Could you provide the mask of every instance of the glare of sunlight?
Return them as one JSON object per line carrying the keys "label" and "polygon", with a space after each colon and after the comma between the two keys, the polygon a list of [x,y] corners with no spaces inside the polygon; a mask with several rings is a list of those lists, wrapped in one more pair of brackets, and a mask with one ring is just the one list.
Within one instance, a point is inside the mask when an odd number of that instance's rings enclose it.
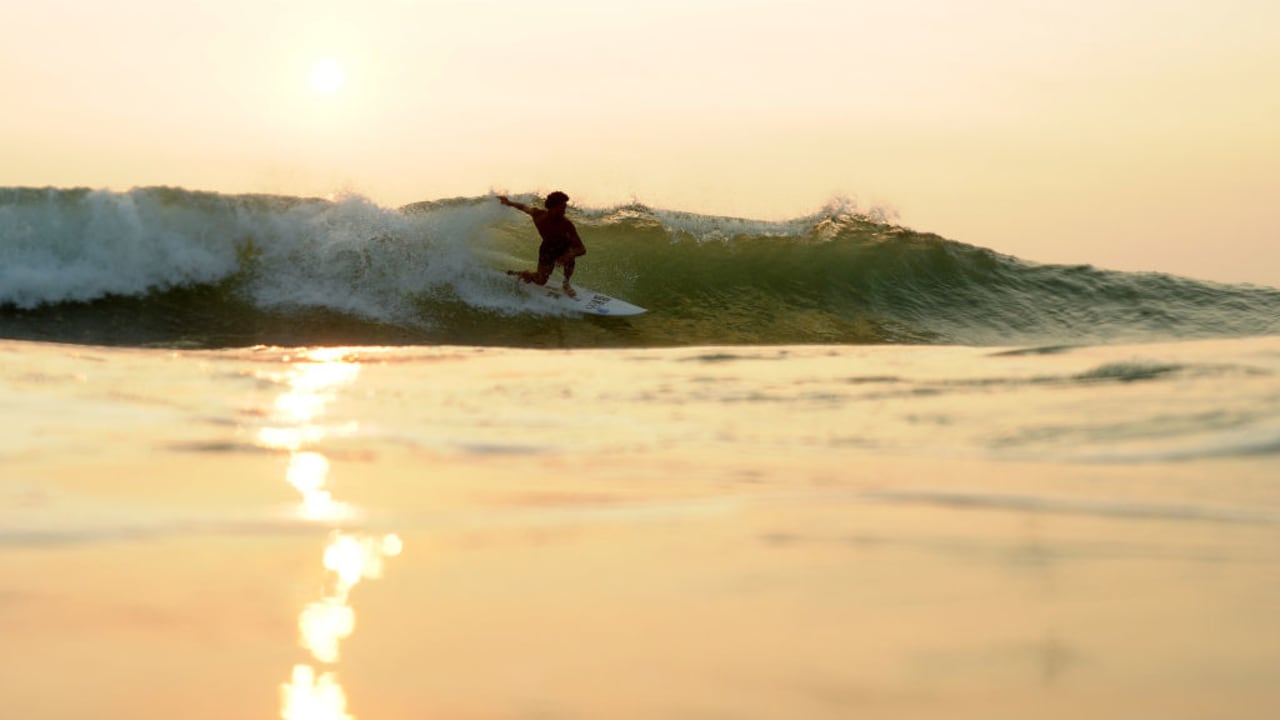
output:
{"label": "glare of sunlight", "polygon": [[286,477],[289,483],[303,495],[302,517],[314,519],[334,519],[346,514],[346,510],[341,504],[335,503],[330,492],[326,488],[326,480],[329,468],[329,461],[323,455],[313,452],[296,452],[291,455]]}
{"label": "glare of sunlight", "polygon": [[332,94],[341,89],[345,82],[346,76],[344,68],[336,61],[332,59],[325,59],[315,63],[312,67],[309,78],[312,89],[318,93],[325,94]]}
{"label": "glare of sunlight", "polygon": [[299,388],[294,391],[280,396],[275,402],[276,408],[280,416],[296,422],[306,422],[318,416],[332,399],[328,396],[314,391],[309,388]]}
{"label": "glare of sunlight", "polygon": [[317,677],[315,671],[308,665],[296,665],[293,669],[291,682],[282,684],[281,689],[281,717],[285,720],[351,720],[352,716],[346,712],[346,698],[342,687],[336,682],[333,673],[324,673]]}
{"label": "glare of sunlight", "polygon": [[299,627],[302,637],[302,644],[319,662],[334,663],[339,659],[339,644],[353,633],[355,626],[355,614],[353,608],[345,604],[345,599],[327,598],[307,604],[299,618]]}
{"label": "glare of sunlight", "polygon": [[384,556],[389,557],[399,556],[403,548],[403,544],[400,538],[394,534],[390,534],[383,537],[381,552]]}
{"label": "glare of sunlight", "polygon": [[[356,354],[352,349],[344,347],[329,347],[325,348],[315,348],[304,351],[302,355],[304,359],[317,363],[335,363],[339,361],[345,361],[349,357],[354,357]],[[354,365],[354,362],[347,362],[344,364]]]}
{"label": "glare of sunlight", "polygon": [[373,560],[365,550],[364,543],[359,539],[353,536],[339,534],[324,552],[324,567],[336,573],[339,579],[339,588],[348,589],[356,584],[365,574],[368,563]]}
{"label": "glare of sunlight", "polygon": [[[290,452],[286,480],[302,497],[301,514],[308,519],[332,521],[349,518],[354,512],[350,506],[335,500],[329,486],[330,461],[321,453],[307,448],[333,435],[354,432],[355,422],[337,426],[317,422],[334,400],[338,387],[353,382],[361,366],[347,360],[349,351],[337,349],[309,351],[297,362],[293,362],[287,372],[271,375],[270,380],[287,384],[288,390],[276,398],[270,426],[260,428],[256,436],[263,447]],[[326,578],[324,594],[304,607],[298,616],[299,642],[316,662],[332,665],[339,661],[341,643],[355,631],[355,611],[350,602],[351,589],[363,579],[380,577],[384,558],[400,555],[404,545],[397,535],[375,536],[334,531],[322,555]],[[285,720],[353,720],[346,710],[347,699],[334,671],[318,674],[310,665],[295,665],[291,681],[281,685],[281,717]]]}
{"label": "glare of sunlight", "polygon": [[329,462],[322,454],[302,449],[333,435],[351,434],[359,427],[354,421],[337,427],[318,424],[317,420],[334,400],[336,388],[354,381],[359,372],[360,365],[344,360],[348,352],[339,348],[311,351],[307,353],[304,361],[292,363],[287,372],[269,375],[272,380],[287,383],[289,390],[275,399],[271,425],[258,428],[257,442],[264,447],[291,452],[286,479],[302,496],[300,516],[315,520],[336,520],[351,515],[351,508],[334,501],[327,485]]}
{"label": "glare of sunlight", "polygon": [[396,535],[388,535],[382,538],[362,537],[338,533],[324,553],[324,567],[338,575],[338,590],[342,593],[346,592],[363,578],[375,579],[381,576],[383,558],[398,555],[402,548],[401,540]]}
{"label": "glare of sunlight", "polygon": [[313,452],[296,452],[291,458],[290,466],[287,473],[287,480],[298,490],[305,495],[322,491],[329,466],[328,460],[323,455]]}
{"label": "glare of sunlight", "polygon": [[320,662],[333,663],[338,660],[340,642],[350,636],[355,626],[355,614],[349,603],[349,596],[353,587],[363,579],[372,579],[381,576],[383,558],[398,555],[403,547],[400,538],[393,534],[379,538],[335,532],[323,555],[323,566],[337,577],[331,589],[321,600],[309,604],[298,619],[302,645]]}
{"label": "glare of sunlight", "polygon": [[344,361],[345,354],[337,354],[331,351],[314,351],[307,356],[313,363],[295,363],[294,368],[298,375],[293,387],[311,390],[329,388],[351,382],[359,372],[359,363]]}
{"label": "glare of sunlight", "polygon": [[359,364],[338,360],[322,360],[326,356],[317,354],[315,363],[295,363],[288,374],[283,379],[290,385],[290,391],[278,397],[275,402],[278,417],[282,420],[295,423],[306,423],[320,415],[333,399],[332,389],[352,382],[359,373]]}

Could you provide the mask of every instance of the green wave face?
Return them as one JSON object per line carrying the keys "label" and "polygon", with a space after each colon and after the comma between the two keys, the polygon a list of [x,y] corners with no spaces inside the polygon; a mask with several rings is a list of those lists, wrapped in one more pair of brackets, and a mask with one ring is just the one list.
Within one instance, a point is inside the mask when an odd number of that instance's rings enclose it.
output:
{"label": "green wave face", "polygon": [[121,192],[0,188],[0,336],[108,344],[219,347],[261,344],[460,344],[565,347],[826,343],[934,343],[987,345],[1113,342],[1280,333],[1280,290],[1222,285],[1157,274],[1111,272],[1087,266],[1040,265],[878,221],[836,204],[810,217],[764,222],[673,212],[639,206],[569,209],[589,251],[578,263],[574,283],[649,308],[649,314],[629,319],[563,315],[533,302],[496,269],[532,267],[539,241],[528,218],[488,197],[452,199],[387,210],[358,197],[337,200],[199,193],[167,187]]}

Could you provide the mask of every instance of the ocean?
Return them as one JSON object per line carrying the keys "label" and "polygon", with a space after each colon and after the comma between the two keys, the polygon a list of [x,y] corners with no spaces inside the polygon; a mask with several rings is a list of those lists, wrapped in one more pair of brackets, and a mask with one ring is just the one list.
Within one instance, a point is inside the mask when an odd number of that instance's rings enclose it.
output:
{"label": "ocean", "polygon": [[569,208],[587,246],[574,282],[650,309],[636,318],[582,317],[539,306],[494,269],[531,267],[537,243],[528,218],[484,196],[385,208],[355,195],[334,200],[148,188],[126,191],[0,188],[0,600],[0,702],[14,718],[398,718],[1267,718],[1280,710],[1280,289],[1036,263],[904,227],[840,201],[806,218],[765,222],[643,207]]}
{"label": "ocean", "polygon": [[1087,344],[1280,334],[1280,289],[1222,285],[1151,273],[1119,273],[1089,267],[1034,264],[982,248],[894,226],[845,202],[835,202],[812,216],[779,222],[750,221],[633,206],[572,210],[571,217],[589,243],[574,281],[660,311],[630,322],[593,322],[532,312],[527,298],[491,272],[494,267],[531,267],[537,245],[526,215],[500,206],[493,197],[463,198],[385,209],[357,196],[333,201],[289,197],[227,195],[155,187],[124,192],[0,188],[0,336],[47,341],[212,348],[259,345],[440,344],[557,348],[809,344],[1012,345],[1064,343]]}

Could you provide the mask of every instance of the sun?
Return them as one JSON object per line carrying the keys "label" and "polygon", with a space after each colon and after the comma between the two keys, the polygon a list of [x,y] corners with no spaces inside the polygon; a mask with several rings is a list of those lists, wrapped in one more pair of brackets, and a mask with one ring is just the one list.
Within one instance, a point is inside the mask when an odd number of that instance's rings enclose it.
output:
{"label": "sun", "polygon": [[309,79],[312,89],[316,92],[322,94],[334,94],[343,87],[346,77],[344,69],[337,61],[330,59],[324,59],[315,63],[311,69]]}

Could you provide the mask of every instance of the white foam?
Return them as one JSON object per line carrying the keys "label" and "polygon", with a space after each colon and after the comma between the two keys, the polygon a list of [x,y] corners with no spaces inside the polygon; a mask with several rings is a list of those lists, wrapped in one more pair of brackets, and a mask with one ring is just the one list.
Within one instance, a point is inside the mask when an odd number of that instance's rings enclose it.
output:
{"label": "white foam", "polygon": [[91,192],[76,200],[51,189],[42,203],[0,204],[0,302],[26,308],[49,303],[90,300],[113,294],[127,295],[189,283],[212,283],[234,272],[237,266],[236,247],[230,238],[220,242],[209,213],[198,206],[165,204],[144,193]]}
{"label": "white foam", "polygon": [[472,305],[509,312],[527,311],[529,302],[490,271],[493,228],[511,219],[497,202],[441,206],[409,212],[381,207],[354,194],[332,202],[228,196],[163,189],[137,189],[126,192],[48,190],[44,196],[0,204],[0,303],[26,308],[72,301],[90,301],[112,295],[135,295],[187,285],[215,283],[239,274],[245,298],[261,308],[319,307],[389,322],[424,322],[414,301],[449,295]]}
{"label": "white foam", "polygon": [[806,236],[812,234],[825,239],[833,238],[840,228],[856,220],[888,223],[897,214],[890,209],[876,208],[867,211],[861,210],[856,199],[848,196],[836,196],[813,214],[786,220],[774,221],[704,215],[694,213],[664,210],[650,210],[653,215],[672,236],[688,236],[700,242],[725,242],[737,237],[754,237],[777,238]]}

